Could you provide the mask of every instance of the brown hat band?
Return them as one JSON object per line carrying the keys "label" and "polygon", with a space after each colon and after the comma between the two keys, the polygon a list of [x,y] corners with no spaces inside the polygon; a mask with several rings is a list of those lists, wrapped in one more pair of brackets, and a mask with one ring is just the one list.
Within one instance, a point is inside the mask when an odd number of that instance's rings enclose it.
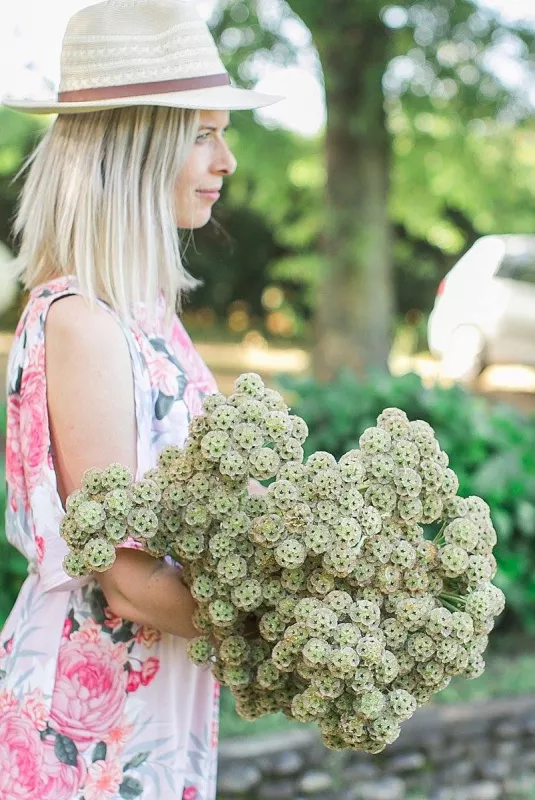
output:
{"label": "brown hat band", "polygon": [[230,76],[226,73],[212,75],[152,82],[91,88],[59,92],[57,101],[66,103],[75,102],[97,101],[156,94],[177,92],[215,87],[219,86],[230,85]]}

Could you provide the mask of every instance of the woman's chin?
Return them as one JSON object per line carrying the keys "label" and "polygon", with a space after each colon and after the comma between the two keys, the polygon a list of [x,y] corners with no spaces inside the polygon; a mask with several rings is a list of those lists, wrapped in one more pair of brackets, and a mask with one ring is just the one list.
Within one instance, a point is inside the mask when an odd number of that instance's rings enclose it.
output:
{"label": "woman's chin", "polygon": [[210,210],[197,214],[194,219],[190,219],[187,221],[178,220],[177,226],[179,229],[190,230],[196,230],[201,228],[208,224],[211,218],[212,214],[211,209]]}

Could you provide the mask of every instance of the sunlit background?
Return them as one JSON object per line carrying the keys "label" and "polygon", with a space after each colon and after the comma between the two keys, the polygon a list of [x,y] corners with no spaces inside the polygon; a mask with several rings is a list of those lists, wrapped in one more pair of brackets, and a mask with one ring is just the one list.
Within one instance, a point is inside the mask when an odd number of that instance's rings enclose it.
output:
{"label": "sunlit background", "polygon": [[[44,3],[37,0],[21,0],[3,5],[0,35],[0,94],[38,98],[54,95],[59,79],[59,57],[62,37],[69,17],[78,10],[90,4],[85,0],[56,0],[52,3]],[[258,88],[262,91],[284,95],[287,99],[271,109],[258,112],[260,119],[273,122],[304,135],[313,135],[322,129],[325,119],[323,91],[315,54],[308,29],[297,20],[286,20],[284,33],[301,49],[298,67],[280,68],[259,59],[258,68]],[[518,57],[517,47],[505,38],[489,54],[494,69],[504,83],[511,86],[525,85],[526,76]],[[535,3],[531,0],[481,0],[480,7],[497,11],[504,22],[535,22]],[[402,26],[406,20],[407,11],[393,4],[386,7],[385,20],[393,29]],[[263,6],[266,19],[280,15],[280,0],[265,0]],[[196,5],[205,18],[209,19],[218,0],[199,0]],[[399,59],[396,67],[401,72],[412,69],[408,59]],[[535,85],[528,88],[535,103]]]}

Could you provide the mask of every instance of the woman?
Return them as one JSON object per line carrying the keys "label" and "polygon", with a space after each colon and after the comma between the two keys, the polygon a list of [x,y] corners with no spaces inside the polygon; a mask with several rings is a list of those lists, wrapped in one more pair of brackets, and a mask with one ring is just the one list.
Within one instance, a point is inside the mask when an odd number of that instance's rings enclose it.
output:
{"label": "woman", "polygon": [[175,566],[155,559],[126,542],[111,570],[82,581],[70,579],[61,568],[66,549],[58,531],[68,495],[79,486],[85,469],[117,461],[129,465],[138,478],[154,465],[164,444],[183,444],[190,418],[200,412],[202,397],[217,387],[177,316],[181,295],[197,284],[182,266],[176,228],[193,229],[207,224],[224,181],[237,166],[224,138],[230,110],[258,107],[280,99],[231,87],[208,28],[190,4],[167,0],[110,0],[80,11],[70,21],[63,41],[61,90],[55,103],[10,100],[6,105],[24,111],[59,114],[33,156],[14,228],[21,241],[17,270],[31,296],[17,327],[8,367],[7,534],[10,542],[28,557],[30,572],[0,638],[0,798],[19,800],[107,800],[113,798],[212,800],[215,796],[218,688],[209,671],[194,667],[186,657],[187,639],[196,635],[192,622],[194,603]]}

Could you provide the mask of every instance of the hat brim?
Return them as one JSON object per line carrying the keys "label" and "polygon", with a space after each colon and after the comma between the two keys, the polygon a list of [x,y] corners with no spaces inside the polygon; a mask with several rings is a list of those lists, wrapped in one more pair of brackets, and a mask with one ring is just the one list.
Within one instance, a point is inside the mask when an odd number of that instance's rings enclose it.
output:
{"label": "hat brim", "polygon": [[166,93],[84,102],[65,102],[4,98],[1,104],[12,109],[35,114],[70,114],[140,105],[147,106],[154,105],[158,106],[205,110],[250,110],[267,106],[283,100],[283,96],[270,95],[251,90],[228,86],[222,86],[172,93]]}

